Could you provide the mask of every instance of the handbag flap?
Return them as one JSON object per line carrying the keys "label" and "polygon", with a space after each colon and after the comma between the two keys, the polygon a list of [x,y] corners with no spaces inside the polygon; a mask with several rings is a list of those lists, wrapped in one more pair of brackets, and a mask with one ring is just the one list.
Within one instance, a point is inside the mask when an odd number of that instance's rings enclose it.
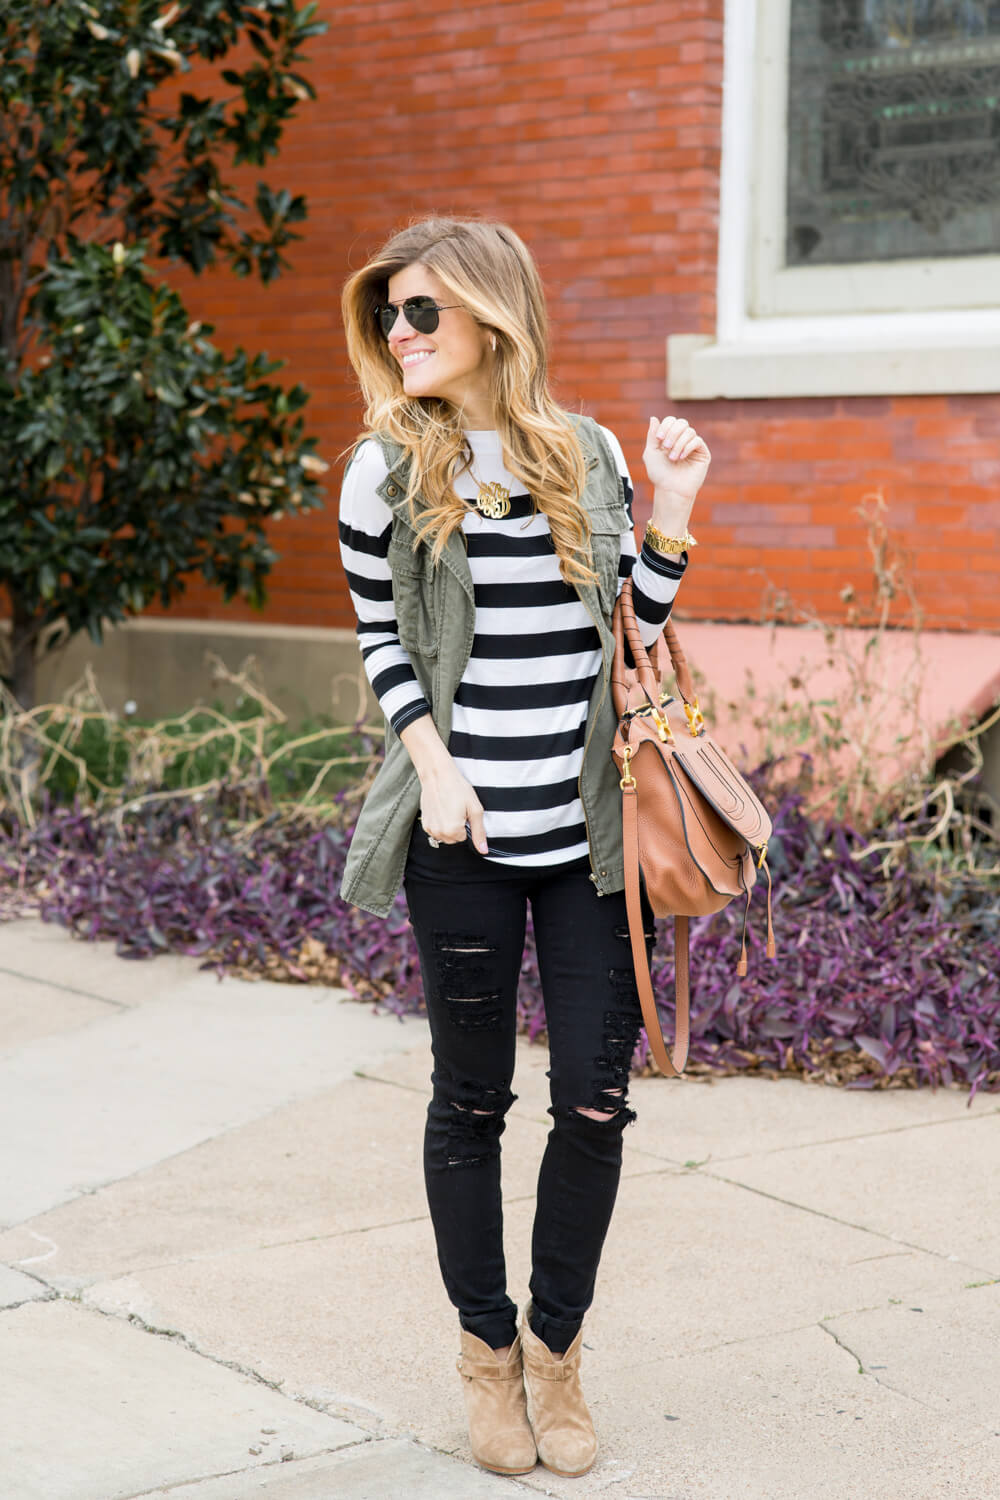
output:
{"label": "handbag flap", "polygon": [[766,844],[772,835],[773,827],[770,817],[752,789],[719,745],[707,733],[693,739],[682,733],[676,735],[673,758],[723,820],[752,846],[757,849]]}

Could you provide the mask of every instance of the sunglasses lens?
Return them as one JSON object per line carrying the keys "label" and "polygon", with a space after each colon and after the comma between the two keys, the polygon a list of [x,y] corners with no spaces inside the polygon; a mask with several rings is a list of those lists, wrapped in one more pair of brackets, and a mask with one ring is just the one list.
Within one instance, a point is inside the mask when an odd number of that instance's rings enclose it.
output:
{"label": "sunglasses lens", "polygon": [[403,305],[403,310],[408,323],[418,332],[427,335],[431,334],[436,331],[439,323],[439,309],[432,299],[423,297],[408,300]]}
{"label": "sunglasses lens", "polygon": [[439,323],[439,310],[432,298],[426,297],[410,298],[399,306],[391,304],[380,305],[376,310],[378,319],[383,334],[387,339],[393,330],[400,310],[411,328],[420,333],[428,335],[436,331]]}

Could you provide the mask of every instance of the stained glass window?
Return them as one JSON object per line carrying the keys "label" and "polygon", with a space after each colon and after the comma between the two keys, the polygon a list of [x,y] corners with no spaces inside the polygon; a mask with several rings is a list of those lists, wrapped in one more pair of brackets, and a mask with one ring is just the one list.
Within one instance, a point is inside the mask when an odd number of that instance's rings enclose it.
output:
{"label": "stained glass window", "polygon": [[789,67],[786,265],[797,266],[1000,253],[1000,0],[791,0]]}

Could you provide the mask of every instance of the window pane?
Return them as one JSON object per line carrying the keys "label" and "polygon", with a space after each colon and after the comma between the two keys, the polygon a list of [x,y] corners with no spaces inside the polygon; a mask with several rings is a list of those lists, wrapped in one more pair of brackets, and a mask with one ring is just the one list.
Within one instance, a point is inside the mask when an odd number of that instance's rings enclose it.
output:
{"label": "window pane", "polygon": [[790,266],[993,253],[1000,251],[1000,0],[791,0],[789,75],[786,263]]}

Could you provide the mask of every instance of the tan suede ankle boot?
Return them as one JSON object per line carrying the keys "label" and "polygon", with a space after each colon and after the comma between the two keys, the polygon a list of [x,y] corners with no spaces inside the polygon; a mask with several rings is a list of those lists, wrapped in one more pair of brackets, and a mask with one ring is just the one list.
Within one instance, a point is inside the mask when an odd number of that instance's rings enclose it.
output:
{"label": "tan suede ankle boot", "polygon": [[522,1319],[521,1334],[528,1415],[540,1460],[551,1472],[564,1477],[575,1477],[586,1473],[593,1465],[597,1451],[597,1441],[592,1420],[583,1395],[580,1375],[582,1329],[562,1356],[554,1355],[531,1330],[529,1322],[530,1303]]}
{"label": "tan suede ankle boot", "polygon": [[529,1472],[537,1462],[535,1442],[527,1419],[520,1338],[516,1337],[506,1357],[501,1361],[490,1346],[463,1328],[461,1334],[461,1352],[457,1364],[462,1380],[473,1456],[482,1467],[500,1474],[515,1475]]}

